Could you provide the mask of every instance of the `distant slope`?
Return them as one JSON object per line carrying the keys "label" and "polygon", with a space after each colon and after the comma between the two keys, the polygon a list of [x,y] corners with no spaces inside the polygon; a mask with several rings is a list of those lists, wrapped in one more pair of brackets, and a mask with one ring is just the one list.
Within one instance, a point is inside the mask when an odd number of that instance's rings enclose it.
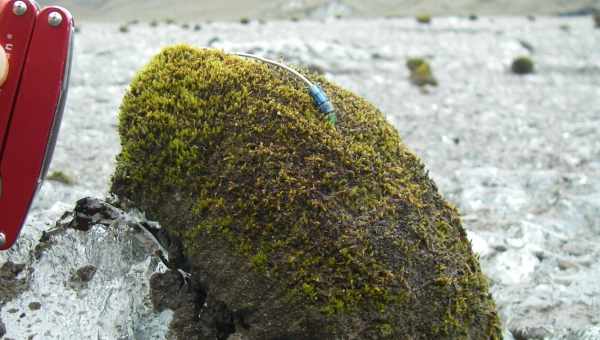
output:
{"label": "distant slope", "polygon": [[79,20],[110,21],[118,21],[138,19],[146,20],[171,18],[181,20],[236,20],[242,17],[257,18],[319,17],[332,15],[355,16],[391,16],[414,15],[420,13],[429,13],[433,15],[464,15],[473,13],[481,15],[524,15],[528,14],[547,15],[575,12],[592,8],[600,8],[600,0],[432,0],[260,0],[222,0],[218,1],[158,0],[41,0],[41,4],[55,4],[63,6],[72,11]]}

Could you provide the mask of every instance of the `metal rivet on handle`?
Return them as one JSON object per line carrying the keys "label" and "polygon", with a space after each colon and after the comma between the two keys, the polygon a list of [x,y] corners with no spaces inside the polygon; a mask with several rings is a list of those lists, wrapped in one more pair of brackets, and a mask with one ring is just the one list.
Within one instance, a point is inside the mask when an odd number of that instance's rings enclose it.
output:
{"label": "metal rivet on handle", "polygon": [[27,11],[27,5],[22,1],[15,1],[13,5],[13,13],[18,16],[20,16],[24,15]]}
{"label": "metal rivet on handle", "polygon": [[61,14],[57,12],[51,12],[49,15],[48,19],[48,23],[52,26],[54,27],[59,26],[62,22],[63,18]]}
{"label": "metal rivet on handle", "polygon": [[0,247],[4,246],[6,243],[6,238],[5,234],[0,232]]}

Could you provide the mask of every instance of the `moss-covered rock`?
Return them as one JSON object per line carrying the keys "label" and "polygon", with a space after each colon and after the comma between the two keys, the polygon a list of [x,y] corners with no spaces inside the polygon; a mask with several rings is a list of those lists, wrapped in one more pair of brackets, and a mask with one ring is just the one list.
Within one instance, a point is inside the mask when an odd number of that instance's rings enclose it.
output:
{"label": "moss-covered rock", "polygon": [[215,51],[176,46],[159,53],[135,78],[122,104],[118,122],[122,145],[111,189],[124,201],[131,202],[181,240],[194,278],[206,286],[207,306],[225,306],[235,323],[235,331],[250,339],[500,339],[499,322],[487,282],[473,253],[456,209],[444,201],[420,160],[402,142],[394,128],[387,123],[382,113],[361,98],[313,74],[311,78],[322,85],[337,109],[339,120],[336,127],[325,121],[302,84],[277,68]]}
{"label": "moss-covered rock", "polygon": [[513,73],[521,75],[529,74],[534,72],[534,63],[531,58],[524,56],[516,58],[512,63],[511,68],[511,69]]}
{"label": "moss-covered rock", "polygon": [[410,72],[410,81],[415,85],[422,87],[427,85],[436,86],[438,85],[437,79],[433,75],[432,69],[428,62],[424,59],[420,58],[409,58],[406,63],[406,65]]}

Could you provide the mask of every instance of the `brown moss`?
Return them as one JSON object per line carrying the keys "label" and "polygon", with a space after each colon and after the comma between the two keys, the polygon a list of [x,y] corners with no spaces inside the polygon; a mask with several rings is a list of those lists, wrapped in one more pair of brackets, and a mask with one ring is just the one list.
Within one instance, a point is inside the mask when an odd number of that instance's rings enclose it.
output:
{"label": "brown moss", "polygon": [[[473,254],[456,210],[442,199],[420,160],[403,145],[396,131],[385,120],[383,114],[362,99],[316,75],[312,79],[322,84],[340,114],[336,127],[324,121],[304,87],[289,75],[259,63],[215,51],[176,46],[159,53],[135,78],[120,108],[119,127],[123,147],[113,179],[112,192],[130,200],[182,239],[193,268],[209,280],[209,296],[216,295],[233,309],[244,303],[255,307],[255,324],[268,315],[272,330],[256,331],[257,325],[246,331],[251,338],[266,339],[275,334],[304,338],[310,334],[319,334],[316,338],[355,337],[363,339],[500,339],[499,323],[486,281]],[[315,321],[315,311],[325,322]]]}

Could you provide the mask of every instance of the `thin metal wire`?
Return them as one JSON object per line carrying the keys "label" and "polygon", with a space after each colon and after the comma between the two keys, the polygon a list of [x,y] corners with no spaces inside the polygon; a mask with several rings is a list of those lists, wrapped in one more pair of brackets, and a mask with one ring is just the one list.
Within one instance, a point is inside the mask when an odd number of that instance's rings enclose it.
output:
{"label": "thin metal wire", "polygon": [[290,67],[275,61],[251,54],[245,53],[239,53],[235,52],[237,53],[232,53],[232,54],[243,57],[255,59],[275,66],[285,69],[299,78],[304,82],[310,87],[314,86],[314,84],[303,75],[298,72]]}

